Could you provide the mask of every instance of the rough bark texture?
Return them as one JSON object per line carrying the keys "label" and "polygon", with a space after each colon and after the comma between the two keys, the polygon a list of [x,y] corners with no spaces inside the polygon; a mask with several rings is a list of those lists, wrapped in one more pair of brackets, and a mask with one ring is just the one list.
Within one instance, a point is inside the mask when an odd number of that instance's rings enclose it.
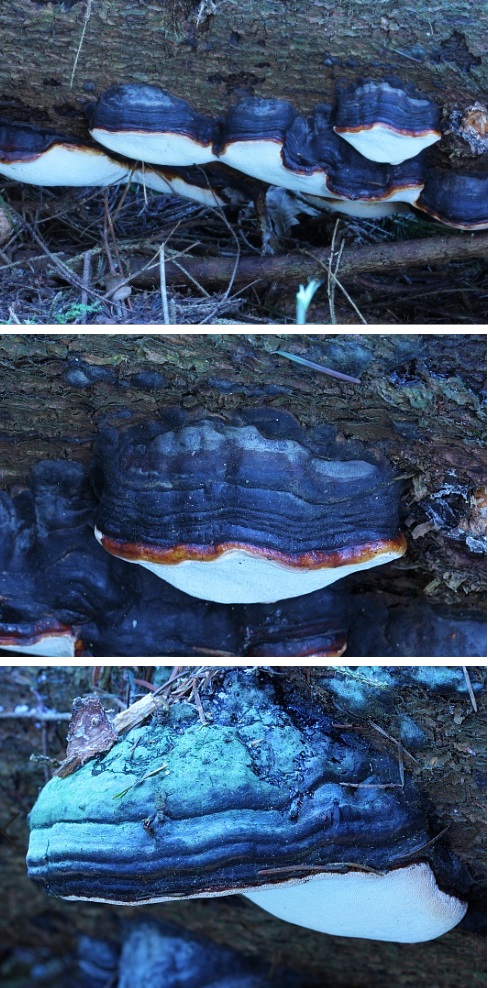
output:
{"label": "rough bark texture", "polygon": [[[0,434],[0,486],[25,481],[29,470],[38,459],[70,458],[88,463],[98,424],[123,408],[140,418],[152,418],[165,406],[205,407],[210,413],[263,404],[293,412],[305,426],[327,421],[342,434],[382,448],[403,479],[402,526],[409,537],[408,553],[401,561],[356,577],[358,589],[377,588],[408,597],[426,595],[432,603],[447,602],[461,609],[484,608],[485,569],[483,554],[466,548],[465,533],[482,534],[483,504],[472,500],[483,484],[485,471],[483,393],[486,344],[483,334],[358,334],[296,335],[247,334],[175,335],[6,334],[0,337],[0,353],[3,430]],[[360,386],[343,384],[273,354],[281,348],[362,379]],[[149,390],[134,375],[148,370],[163,374],[162,384]],[[94,380],[91,372],[104,372],[104,380]]]}
{"label": "rough bark texture", "polygon": [[[144,916],[170,920],[252,957],[260,957],[271,969],[284,965],[300,973],[305,987],[366,988],[465,988],[484,984],[485,949],[473,900],[471,925],[464,924],[439,939],[424,944],[402,945],[325,936],[283,923],[237,896],[215,900],[193,900],[135,909],[104,907],[92,903],[66,902],[45,896],[26,878],[27,814],[51,770],[46,763],[29,760],[31,755],[63,758],[67,721],[38,722],[14,716],[0,720],[0,739],[3,755],[0,767],[0,851],[3,907],[0,913],[1,942],[0,974],[5,985],[12,951],[44,950],[44,958],[61,957],[74,948],[81,932],[120,940],[120,920]],[[441,697],[424,688],[413,688],[398,696],[393,709],[377,708],[372,715],[353,714],[355,729],[364,730],[374,745],[389,744],[371,727],[370,718],[394,738],[398,734],[399,718],[408,715],[426,733],[427,743],[417,753],[413,770],[441,828],[448,826],[450,846],[469,868],[482,901],[485,789],[484,693],[477,693],[479,712],[475,713],[468,698]],[[3,668],[3,709],[12,712],[19,703],[39,712],[45,704],[53,713],[70,711],[73,696],[93,692],[92,670],[79,668],[8,668]],[[123,669],[107,668],[98,682],[107,709],[118,709],[118,697],[126,697]],[[300,677],[303,688],[310,689],[331,714],[344,718],[347,708],[336,703],[324,684],[318,691],[315,671],[289,672]],[[19,977],[22,954],[16,958],[16,988],[25,988],[33,982]],[[143,668],[132,670],[137,678],[149,679],[153,671]],[[483,670],[469,669],[473,684],[483,679]],[[46,984],[72,985],[75,978],[59,981],[51,975]]]}
{"label": "rough bark texture", "polygon": [[0,114],[11,119],[35,121],[78,135],[85,131],[83,104],[114,83],[131,81],[159,84],[192,101],[201,110],[214,113],[225,111],[231,102],[247,94],[290,99],[300,112],[308,112],[316,103],[333,98],[337,84],[352,83],[360,76],[375,78],[392,73],[428,92],[447,113],[486,99],[488,72],[486,41],[488,30],[488,6],[471,0],[444,1],[434,6],[426,0],[401,0],[379,4],[374,0],[335,3],[328,0],[200,0],[74,0],[65,3],[30,0],[11,0],[0,7],[0,32],[3,58],[0,67]]}

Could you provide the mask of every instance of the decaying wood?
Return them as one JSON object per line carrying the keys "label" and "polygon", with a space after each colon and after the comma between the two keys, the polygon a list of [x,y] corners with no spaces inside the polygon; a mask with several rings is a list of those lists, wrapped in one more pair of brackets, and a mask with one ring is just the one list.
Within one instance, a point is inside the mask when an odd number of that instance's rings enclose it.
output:
{"label": "decaying wood", "polygon": [[110,723],[100,700],[96,697],[78,698],[74,700],[67,741],[66,757],[57,769],[54,774],[62,778],[66,777],[78,768],[99,754],[109,751],[119,736]]}

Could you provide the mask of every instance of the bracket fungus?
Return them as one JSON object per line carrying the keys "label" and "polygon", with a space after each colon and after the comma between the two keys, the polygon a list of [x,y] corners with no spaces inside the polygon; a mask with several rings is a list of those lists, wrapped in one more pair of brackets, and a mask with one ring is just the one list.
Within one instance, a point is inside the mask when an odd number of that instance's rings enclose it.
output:
{"label": "bracket fungus", "polygon": [[412,93],[399,82],[393,83],[384,80],[369,82],[344,90],[338,99],[334,129],[342,138],[350,143],[365,157],[373,161],[397,164],[415,156],[441,138],[439,126],[439,112],[437,106],[420,93]]}
{"label": "bracket fungus", "polygon": [[106,186],[126,180],[129,170],[127,164],[112,158],[100,147],[83,143],[50,131],[33,128],[26,125],[3,122],[0,126],[0,174],[19,181],[42,186]]}
{"label": "bracket fungus", "polygon": [[248,97],[239,101],[228,113],[225,119],[219,149],[220,160],[235,169],[267,183],[293,191],[328,196],[326,174],[312,146],[312,133],[306,119],[297,114],[291,103],[282,100]]}
{"label": "bracket fungus", "polygon": [[461,230],[479,230],[488,228],[488,174],[468,174],[434,167],[429,170],[423,191],[415,203],[415,207],[446,225]]}
{"label": "bracket fungus", "polygon": [[0,493],[0,648],[25,654],[71,657],[84,652],[84,631],[95,621],[109,620],[127,595],[130,575],[117,573],[121,566],[101,551],[91,535],[95,503],[86,472],[81,464],[63,460],[40,461],[32,468],[26,488]]}
{"label": "bracket fungus", "polygon": [[44,607],[30,597],[23,600],[17,597],[11,605],[5,602],[4,588],[0,580],[0,651],[19,654],[56,657],[73,657],[80,652],[81,643],[75,631],[70,627],[61,625],[54,615],[46,615]]}
{"label": "bracket fungus", "polygon": [[168,413],[163,419],[131,427],[101,431],[96,453],[100,500],[95,531],[96,538],[108,552],[130,562],[138,563],[192,596],[224,603],[271,602],[312,592],[346,575],[397,559],[405,552],[405,539],[398,531],[398,487],[386,462],[355,444],[337,443],[331,429],[325,437],[323,427],[306,432],[289,413],[264,408],[237,413],[230,421],[203,414]]}
{"label": "bracket fungus", "polygon": [[314,194],[353,201],[361,200],[368,203],[373,203],[385,201],[410,203],[415,201],[423,186],[424,156],[418,155],[412,160],[396,164],[389,162],[370,160],[359,152],[355,147],[343,141],[337,134],[334,127],[334,108],[326,104],[319,104],[315,108],[310,121],[310,127],[313,133],[312,144],[315,157],[323,170],[326,190]]}
{"label": "bracket fungus", "polygon": [[28,875],[51,895],[125,905],[242,893],[279,918],[323,932],[401,942],[423,941],[437,937],[454,927],[465,914],[466,873],[462,865],[428,833],[422,799],[408,775],[400,783],[397,759],[374,749],[361,733],[335,723],[287,677],[274,677],[258,669],[222,670],[218,684],[202,697],[208,720],[204,730],[195,707],[171,704],[163,722],[158,717],[121,735],[108,752],[90,760],[66,777],[53,777],[42,790],[30,816],[30,838],[27,859]]}
{"label": "bracket fungus", "polygon": [[97,103],[88,104],[86,108],[91,134],[94,139],[111,150],[140,161],[166,165],[187,165],[202,164],[217,160],[213,148],[218,135],[218,126],[211,118],[199,113],[187,102],[156,86],[137,84],[114,85],[104,92]]}
{"label": "bracket fungus", "polygon": [[346,200],[355,204],[359,201],[368,204],[392,203],[401,204],[415,204],[424,186],[424,161],[419,157],[396,166],[367,161],[352,148],[346,148],[338,164],[331,169],[327,184],[331,196]]}
{"label": "bracket fungus", "polygon": [[40,461],[31,469],[26,486],[0,492],[0,651],[51,657],[98,656],[199,656],[203,648],[208,654],[298,656],[343,654],[348,624],[348,596],[344,591],[320,590],[301,600],[284,601],[277,607],[246,605],[229,607],[188,596],[142,567],[131,566],[104,551],[92,536],[97,503],[83,465],[66,461]]}
{"label": "bracket fungus", "polygon": [[[272,185],[303,193],[333,198],[377,200],[385,198],[412,202],[422,188],[422,160],[396,171],[392,159],[382,158],[370,160],[348,145],[338,136],[333,125],[334,107],[323,104],[318,105],[309,119],[297,113],[291,103],[283,100],[245,97],[231,108],[221,122],[213,122],[194,111],[187,102],[153,86],[125,85],[111,88],[87,108],[92,137],[112,151],[153,164],[179,166],[219,161],[233,169]],[[377,161],[389,164],[388,169]]]}

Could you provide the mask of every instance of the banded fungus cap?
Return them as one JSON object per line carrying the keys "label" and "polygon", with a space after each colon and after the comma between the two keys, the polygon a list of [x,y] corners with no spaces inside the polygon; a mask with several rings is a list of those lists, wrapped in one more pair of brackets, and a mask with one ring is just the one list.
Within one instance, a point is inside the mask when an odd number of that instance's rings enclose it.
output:
{"label": "banded fungus cap", "polygon": [[[200,695],[207,724],[204,732],[195,708],[171,705],[165,724],[151,722],[122,734],[109,750],[65,777],[55,777],[44,787],[30,815],[31,830],[27,860],[29,876],[49,893],[57,896],[126,905],[242,893],[286,920],[326,932],[408,942],[433,938],[452,928],[464,916],[465,904],[452,890],[460,878],[455,860],[429,841],[420,797],[408,775],[403,788],[393,783],[398,777],[397,759],[374,751],[362,734],[337,726],[282,676],[277,687],[265,676],[242,668],[224,672],[217,689]],[[439,885],[451,885],[447,895]]]}
{"label": "banded fungus cap", "polygon": [[124,84],[111,87],[102,94],[97,103],[88,104],[85,108],[88,118],[92,137],[105,147],[136,160],[160,165],[183,166],[206,163],[217,159],[212,147],[218,136],[218,126],[215,121],[194,109],[190,103],[156,86],[137,84]]}
{"label": "banded fungus cap", "polygon": [[84,655],[88,645],[94,656],[117,656],[200,655],[202,648],[220,655],[258,654],[279,655],[339,654],[344,649],[347,611],[344,593],[324,592],[309,595],[303,607],[293,600],[275,608],[221,606],[188,596],[141,567],[130,566],[104,551],[92,537],[95,501],[84,466],[64,461],[39,461],[30,472],[26,486],[14,495],[0,490],[0,650],[48,657]]}
{"label": "banded fungus cap", "polygon": [[374,204],[386,202],[396,202],[411,203],[416,201],[424,185],[424,161],[422,155],[398,165],[388,165],[367,160],[352,147],[345,145],[339,163],[330,169],[327,181],[329,192],[334,197]]}
{"label": "banded fungus cap", "polygon": [[128,180],[130,166],[111,157],[100,148],[85,142],[76,140],[54,132],[21,124],[4,122],[0,123],[0,174],[18,181],[41,186],[106,186]]}
{"label": "banded fungus cap", "polygon": [[45,605],[30,598],[23,600],[18,595],[14,601],[3,598],[0,602],[0,651],[19,654],[55,657],[74,657],[81,653],[82,643],[76,629],[60,622],[54,614],[47,615]]}
{"label": "banded fungus cap", "polygon": [[446,225],[459,230],[475,230],[488,229],[488,174],[469,174],[432,166],[427,170],[424,189],[415,203],[415,207]]}
{"label": "banded fungus cap", "polygon": [[219,159],[226,165],[269,184],[298,192],[327,195],[326,178],[323,169],[316,156],[312,141],[313,135],[308,121],[297,113],[291,103],[283,100],[248,97],[241,100],[229,110],[223,125],[219,149]]}
{"label": "banded fungus cap", "polygon": [[351,144],[365,157],[373,161],[398,164],[414,156],[440,139],[439,118],[438,108],[431,100],[419,93],[412,93],[398,82],[384,81],[368,81],[361,85],[344,90],[338,97],[334,129],[336,133]]}
{"label": "banded fungus cap", "polygon": [[[387,201],[413,202],[417,197],[423,186],[424,159],[422,155],[417,156],[414,160],[396,165],[370,160],[336,134],[333,124],[334,115],[332,107],[326,104],[320,104],[315,107],[311,122],[311,128],[313,132],[312,143],[316,157],[324,171],[326,187],[326,195],[334,199],[371,204]],[[347,205],[343,211],[349,211]]]}
{"label": "banded fungus cap", "polygon": [[72,657],[83,653],[83,640],[85,627],[101,613],[109,615],[126,594],[113,569],[122,565],[102,552],[91,536],[95,503],[86,471],[81,464],[62,460],[37,462],[29,473],[26,488],[13,495],[3,491],[0,501],[0,647],[14,652],[52,657]]}
{"label": "banded fungus cap", "polygon": [[180,195],[211,207],[226,205],[226,199],[221,195],[222,178],[206,175],[192,168],[136,167],[136,162],[121,157],[111,156],[99,146],[39,128],[4,122],[0,127],[0,174],[18,181],[41,186],[63,186],[72,187],[105,186],[124,183],[134,183],[164,194]]}
{"label": "banded fungus cap", "polygon": [[398,558],[405,552],[405,540],[398,532],[398,490],[388,466],[354,445],[337,444],[331,438],[314,443],[291,415],[259,408],[224,422],[219,417],[181,416],[175,425],[168,419],[101,433],[96,452],[100,499],[95,536],[107,551],[130,562],[139,563],[178,588],[194,596],[223,603],[269,602],[312,592],[346,575]]}

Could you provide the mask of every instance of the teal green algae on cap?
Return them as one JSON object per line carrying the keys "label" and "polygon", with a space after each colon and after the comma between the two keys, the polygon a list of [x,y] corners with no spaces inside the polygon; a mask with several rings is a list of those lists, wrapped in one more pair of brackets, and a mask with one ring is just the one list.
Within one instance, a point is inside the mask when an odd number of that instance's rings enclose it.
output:
{"label": "teal green algae on cap", "polygon": [[[466,905],[451,893],[458,867],[449,854],[432,845],[419,795],[408,778],[403,788],[399,785],[397,760],[379,753],[351,729],[335,726],[296,679],[262,670],[241,668],[223,671],[201,695],[208,723],[203,726],[194,707],[182,703],[122,736],[106,754],[96,756],[65,778],[55,777],[43,789],[30,815],[31,833],[27,861],[29,876],[49,893],[60,897],[132,905],[183,898],[243,893],[285,920],[327,932],[343,930],[345,935],[399,940],[428,939],[444,932],[461,920]],[[379,918],[367,906],[373,887]]]}

